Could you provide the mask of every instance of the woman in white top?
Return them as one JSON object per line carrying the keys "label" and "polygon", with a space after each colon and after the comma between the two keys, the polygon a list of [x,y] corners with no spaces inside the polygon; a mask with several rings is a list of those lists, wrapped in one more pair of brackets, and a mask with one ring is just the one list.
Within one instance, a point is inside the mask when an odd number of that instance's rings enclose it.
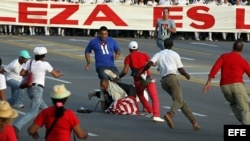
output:
{"label": "woman in white top", "polygon": [[[43,94],[45,83],[45,78],[46,72],[49,72],[53,77],[57,78],[63,75],[60,71],[56,71],[50,64],[49,62],[45,61],[45,57],[47,53],[47,49],[44,47],[35,47],[34,50],[35,55],[35,59],[31,59],[28,61],[26,63],[22,70],[21,69],[20,75],[24,76],[28,74],[28,70],[31,70],[32,74],[32,86],[28,88],[27,89],[28,95],[31,100],[30,108],[28,112],[20,119],[14,124],[14,127],[17,131],[21,130],[22,127],[37,115],[39,109],[44,109],[48,107],[46,103],[44,102],[43,98]],[[18,136],[18,131],[17,133]]]}

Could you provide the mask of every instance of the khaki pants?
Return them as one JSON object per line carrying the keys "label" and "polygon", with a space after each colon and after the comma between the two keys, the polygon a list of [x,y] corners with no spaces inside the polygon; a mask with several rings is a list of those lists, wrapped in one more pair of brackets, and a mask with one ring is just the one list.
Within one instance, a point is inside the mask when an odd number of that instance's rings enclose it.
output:
{"label": "khaki pants", "polygon": [[226,99],[230,104],[231,109],[233,112],[236,118],[245,125],[250,125],[250,109],[249,107],[250,99],[244,86],[242,83],[236,83],[232,84],[226,85],[221,86],[221,89]]}
{"label": "khaki pants", "polygon": [[180,85],[179,81],[176,75],[168,75],[162,79],[161,84],[162,88],[170,95],[173,101],[173,103],[171,107],[170,112],[174,115],[177,111],[177,110],[181,109],[182,113],[191,121],[195,120],[195,118],[186,102],[185,102],[183,98],[182,89]]}

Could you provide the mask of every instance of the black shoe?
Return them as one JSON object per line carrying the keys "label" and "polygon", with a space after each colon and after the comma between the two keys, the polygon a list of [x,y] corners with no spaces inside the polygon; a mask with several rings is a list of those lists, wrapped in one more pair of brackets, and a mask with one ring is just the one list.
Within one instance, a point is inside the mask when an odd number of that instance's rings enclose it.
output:
{"label": "black shoe", "polygon": [[88,109],[87,109],[83,107],[82,107],[76,111],[79,113],[91,113],[93,111]]}

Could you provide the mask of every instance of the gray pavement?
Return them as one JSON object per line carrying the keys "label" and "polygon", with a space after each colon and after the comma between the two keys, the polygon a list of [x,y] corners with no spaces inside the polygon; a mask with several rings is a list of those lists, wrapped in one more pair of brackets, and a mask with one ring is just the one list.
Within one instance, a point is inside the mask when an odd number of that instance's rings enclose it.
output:
{"label": "gray pavement", "polygon": [[[214,81],[212,89],[206,94],[202,93],[203,85],[205,84],[209,70],[214,62],[221,53],[231,50],[233,42],[217,42],[184,40],[176,40],[174,49],[181,55],[185,68],[191,75],[191,80],[185,80],[184,77],[180,76],[182,86],[185,99],[194,113],[201,127],[201,131],[194,131],[190,123],[181,112],[178,112],[174,118],[175,129],[170,129],[166,123],[157,123],[142,115],[136,116],[121,115],[123,116],[105,114],[100,112],[100,106],[93,112],[89,114],[81,113],[76,113],[81,121],[81,126],[89,132],[89,141],[116,141],[135,141],[139,140],[148,141],[201,141],[223,141],[223,124],[239,124],[234,117],[218,86],[219,73]],[[46,58],[55,68],[61,70],[64,74],[61,78],[55,79],[47,73],[44,95],[44,99],[50,106],[51,102],[49,95],[54,84],[65,84],[68,89],[73,93],[68,100],[66,106],[75,111],[82,106],[89,109],[94,110],[98,101],[97,97],[90,100],[88,100],[87,94],[94,89],[99,88],[99,80],[96,75],[93,57],[91,71],[85,71],[84,67],[86,63],[84,57],[84,49],[89,41],[92,37],[32,36],[0,36],[0,54],[4,65],[17,57],[19,51],[23,49],[28,49],[33,57],[33,48],[36,46],[43,46],[47,47],[48,51]],[[139,49],[146,52],[151,56],[159,50],[155,44],[155,40],[151,39],[125,38],[116,38],[122,50],[122,54],[120,59],[116,61],[119,71],[123,66],[123,59],[129,52],[126,45],[132,40],[136,40],[139,44]],[[160,76],[155,68],[150,68],[156,81],[161,107],[161,115],[163,116],[170,107],[172,102],[168,94],[160,87]],[[20,141],[32,141],[33,139],[27,135],[27,128],[32,122],[31,120],[20,132]],[[21,109],[17,109],[20,114],[20,118],[27,111],[30,101],[26,95],[25,108]],[[249,59],[249,43],[245,43],[244,55]],[[128,75],[122,79],[122,82],[133,83],[132,78]],[[44,128],[39,131],[40,137],[39,141],[44,139]],[[249,79],[245,77],[247,89],[249,87]],[[6,96],[8,97],[10,93],[10,89],[6,89]]]}

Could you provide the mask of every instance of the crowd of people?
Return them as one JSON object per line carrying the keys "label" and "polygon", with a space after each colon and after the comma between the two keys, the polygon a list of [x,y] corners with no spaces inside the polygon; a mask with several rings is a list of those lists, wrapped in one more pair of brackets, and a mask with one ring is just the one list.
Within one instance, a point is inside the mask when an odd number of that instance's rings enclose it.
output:
{"label": "crowd of people", "polygon": [[[0,70],[0,125],[1,123],[0,132],[0,141],[15,141],[19,140],[19,131],[21,131],[23,126],[35,118],[34,123],[29,127],[28,133],[35,139],[39,138],[37,130],[45,125],[46,131],[46,141],[49,141],[61,138],[65,140],[69,141],[71,137],[71,133],[73,130],[77,137],[81,139],[85,139],[88,137],[88,133],[81,128],[79,120],[75,114],[72,110],[67,110],[64,104],[71,93],[66,89],[64,85],[55,85],[51,96],[52,102],[55,104],[52,106],[48,106],[43,99],[43,93],[45,88],[45,78],[46,72],[49,72],[53,77],[58,78],[64,74],[60,71],[54,69],[50,63],[45,60],[46,55],[48,52],[46,47],[35,47],[33,51],[35,55],[34,58],[30,56],[28,50],[23,50],[19,52],[19,57],[11,62]],[[23,101],[22,96],[24,91],[27,92],[28,96],[30,100],[29,108],[26,114],[23,116],[17,118],[17,117],[18,115],[13,108],[23,108],[25,105],[16,105]],[[28,73],[29,70],[32,74],[32,86],[22,89],[20,85],[24,78]],[[7,99],[5,93],[5,89],[7,89],[7,85],[11,90],[11,97]],[[16,119],[12,125],[10,122],[14,117]],[[0,65],[2,65],[2,61],[0,58]],[[49,131],[53,128],[51,127],[55,127],[53,131]],[[39,112],[41,108],[42,112]]]}
{"label": "crowd of people", "polygon": [[[148,6],[158,6],[181,5],[205,5],[228,6],[250,6],[250,0],[52,0],[58,2],[66,2],[94,4],[107,3],[124,3],[133,6],[133,5]],[[0,34],[7,35],[37,35],[54,36],[52,35],[61,36],[97,36],[98,29],[83,29],[73,28],[53,27],[43,26],[45,27],[37,26],[27,26],[5,25],[0,25]],[[250,33],[245,33],[237,32],[233,33],[219,32],[196,32],[190,31],[188,32],[180,31],[172,34],[171,37],[175,39],[188,40],[194,40],[198,41],[202,40],[215,41],[219,40],[228,41],[234,41],[238,39],[241,39],[248,42],[250,41]],[[110,37],[121,37],[142,38],[154,38],[155,32],[154,30],[110,30]],[[39,1],[49,1],[47,0],[36,0]]]}

